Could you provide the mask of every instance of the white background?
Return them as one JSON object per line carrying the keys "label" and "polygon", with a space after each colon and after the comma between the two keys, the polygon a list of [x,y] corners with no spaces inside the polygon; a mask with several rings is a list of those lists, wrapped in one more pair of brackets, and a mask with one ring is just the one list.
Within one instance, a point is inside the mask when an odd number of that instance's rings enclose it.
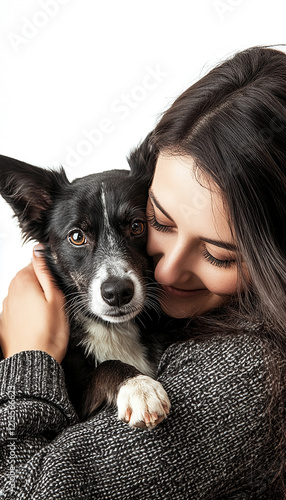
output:
{"label": "white background", "polygon": [[[68,177],[72,179],[90,173],[113,168],[127,168],[126,155],[154,126],[160,115],[182,91],[220,61],[237,51],[255,45],[282,44],[286,42],[285,26],[286,10],[285,0],[178,0],[174,1],[158,0],[120,0],[97,1],[93,0],[11,0],[0,3],[0,153],[47,168],[61,164],[67,167]],[[0,203],[0,309],[10,281],[14,274],[30,260],[32,243],[22,246],[19,229],[12,217],[12,211],[1,198]]]}

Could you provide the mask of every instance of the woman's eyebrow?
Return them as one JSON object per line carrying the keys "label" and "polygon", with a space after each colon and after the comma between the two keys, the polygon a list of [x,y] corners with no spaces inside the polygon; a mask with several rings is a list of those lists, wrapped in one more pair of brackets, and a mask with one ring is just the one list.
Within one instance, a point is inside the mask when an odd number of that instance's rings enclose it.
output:
{"label": "woman's eyebrow", "polygon": [[203,241],[219,247],[222,248],[224,248],[231,251],[237,251],[237,247],[234,244],[225,242],[219,240],[215,240],[200,236],[199,238]]}
{"label": "woman's eyebrow", "polygon": [[150,197],[152,201],[159,210],[172,222],[174,222],[170,215],[168,214],[160,204],[156,198],[154,194],[150,188],[149,191],[149,197]]}

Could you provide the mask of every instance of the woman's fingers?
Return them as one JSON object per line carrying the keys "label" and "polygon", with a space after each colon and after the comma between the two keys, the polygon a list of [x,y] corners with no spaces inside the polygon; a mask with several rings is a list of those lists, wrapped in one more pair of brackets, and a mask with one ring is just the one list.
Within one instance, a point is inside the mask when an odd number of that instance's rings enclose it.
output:
{"label": "woman's fingers", "polygon": [[47,352],[61,363],[66,351],[69,337],[69,325],[65,313],[64,305],[65,301],[63,294],[54,284],[46,267],[42,256],[37,257],[34,252],[32,263],[17,273],[11,282],[7,296],[3,303],[3,309],[0,324],[0,335],[1,347],[4,357],[8,357],[25,350],[39,350]]}
{"label": "woman's fingers", "polygon": [[43,254],[44,246],[39,244],[35,246],[33,250],[33,254],[32,263],[34,271],[38,281],[41,286],[44,293],[45,297],[48,302],[51,302],[55,300],[60,301],[64,304],[64,298],[62,294],[56,286],[53,281],[46,267]]}

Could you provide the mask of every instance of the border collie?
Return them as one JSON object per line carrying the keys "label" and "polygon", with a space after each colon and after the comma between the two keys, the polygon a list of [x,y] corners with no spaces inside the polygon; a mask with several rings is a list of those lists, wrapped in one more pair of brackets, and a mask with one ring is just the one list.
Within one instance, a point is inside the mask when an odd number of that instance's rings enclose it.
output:
{"label": "border collie", "polygon": [[145,211],[148,189],[146,166],[153,159],[147,138],[129,157],[130,170],[112,170],[79,178],[69,183],[63,168],[56,170],[42,169],[8,157],[0,156],[0,193],[13,209],[26,240],[33,239],[44,245],[43,253],[47,267],[56,283],[66,296],[66,305],[71,325],[70,343],[67,354],[63,362],[70,396],[80,416],[85,419],[105,404],[117,404],[119,418],[126,421],[131,426],[153,428],[168,415],[170,404],[168,397],[160,383],[151,378],[154,374],[160,355],[159,343],[152,342],[148,328],[136,319],[154,299],[154,285],[151,278],[151,266],[146,253],[146,228]]}

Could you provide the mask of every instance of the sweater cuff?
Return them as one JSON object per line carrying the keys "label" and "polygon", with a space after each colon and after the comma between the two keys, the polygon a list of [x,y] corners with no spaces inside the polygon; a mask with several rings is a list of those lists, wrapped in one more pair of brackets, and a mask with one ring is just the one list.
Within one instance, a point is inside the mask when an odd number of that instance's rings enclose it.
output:
{"label": "sweater cuff", "polygon": [[66,390],[64,373],[62,368],[52,356],[42,351],[22,351],[0,362],[0,402],[3,403],[12,397],[22,399],[24,398],[44,400],[56,406],[65,413],[69,421],[74,423],[78,421],[75,411],[70,401]]}

